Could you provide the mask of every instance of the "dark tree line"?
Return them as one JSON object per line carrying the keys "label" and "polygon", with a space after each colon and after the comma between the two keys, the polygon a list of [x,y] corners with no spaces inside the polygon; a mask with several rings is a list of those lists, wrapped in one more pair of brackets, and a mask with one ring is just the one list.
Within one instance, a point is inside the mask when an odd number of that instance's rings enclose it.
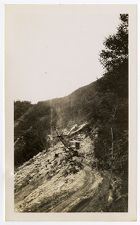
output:
{"label": "dark tree line", "polygon": [[14,121],[15,121],[21,117],[32,105],[31,102],[27,101],[15,101],[14,104]]}
{"label": "dark tree line", "polygon": [[[98,100],[95,104],[95,110],[93,114],[94,119],[99,122],[96,122],[99,129],[98,136],[95,143],[95,155],[98,159],[98,164],[99,168],[103,169],[107,169],[114,173],[115,173],[125,177],[127,185],[128,172],[128,14],[120,14],[120,25],[118,26],[116,34],[110,36],[105,40],[104,45],[104,49],[100,54],[100,61],[104,67],[105,71],[101,79],[97,80],[97,84]],[[125,189],[128,189],[126,184]]]}
{"label": "dark tree line", "polygon": [[[48,148],[47,135],[51,133],[51,128],[54,124],[56,115],[54,110],[52,110],[50,104],[44,102],[39,102],[32,107],[30,111],[27,110],[25,115],[24,113],[24,117],[16,127],[15,125],[14,132],[14,138],[15,142],[14,149],[14,159],[15,167],[16,167],[24,163],[24,162],[28,160],[41,151],[46,149]],[[24,101],[22,106],[21,109],[24,108]],[[52,122],[51,117],[53,117],[53,121]],[[22,102],[19,104],[22,105]]]}

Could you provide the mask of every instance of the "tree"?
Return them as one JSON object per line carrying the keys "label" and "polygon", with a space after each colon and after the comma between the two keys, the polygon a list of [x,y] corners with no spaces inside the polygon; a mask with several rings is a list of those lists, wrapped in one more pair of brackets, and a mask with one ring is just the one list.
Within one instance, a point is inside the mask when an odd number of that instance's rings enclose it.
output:
{"label": "tree", "polygon": [[120,26],[117,29],[117,33],[113,35],[111,35],[107,38],[106,39],[104,43],[105,48],[100,54],[100,61],[103,66],[107,71],[111,71],[115,68],[120,66],[120,64],[128,60],[128,14],[120,14],[120,18],[121,22]]}
{"label": "tree", "polygon": [[95,143],[95,155],[99,160],[100,165],[98,166],[101,168],[109,169],[114,172],[121,174],[127,174],[128,170],[128,106],[128,14],[120,14],[120,20],[121,22],[117,29],[116,34],[112,35],[105,39],[104,46],[105,48],[101,51],[100,56],[100,61],[102,64],[105,71],[101,79],[97,80],[98,100],[96,107],[96,119],[98,118],[99,133]]}

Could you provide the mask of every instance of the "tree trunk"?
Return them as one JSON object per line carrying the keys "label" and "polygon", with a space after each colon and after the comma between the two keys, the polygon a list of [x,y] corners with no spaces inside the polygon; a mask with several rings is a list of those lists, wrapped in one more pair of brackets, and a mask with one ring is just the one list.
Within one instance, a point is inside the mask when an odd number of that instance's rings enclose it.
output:
{"label": "tree trunk", "polygon": [[110,181],[111,183],[113,169],[114,159],[114,136],[113,129],[111,126],[111,140],[112,144],[111,151],[111,172]]}
{"label": "tree trunk", "polygon": [[113,163],[114,153],[114,139],[113,128],[111,126],[111,133],[112,145],[112,149],[111,147],[112,151],[112,161]]}

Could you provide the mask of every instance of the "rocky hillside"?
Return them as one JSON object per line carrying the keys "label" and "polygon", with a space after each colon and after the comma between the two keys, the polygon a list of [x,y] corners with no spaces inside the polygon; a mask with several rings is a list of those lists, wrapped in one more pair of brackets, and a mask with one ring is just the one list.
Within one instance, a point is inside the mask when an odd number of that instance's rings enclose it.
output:
{"label": "rocky hillside", "polygon": [[[50,148],[39,153],[21,166],[15,171],[15,210],[22,212],[79,212],[77,211],[86,212],[94,212],[108,211],[108,207],[113,211],[113,195],[117,193],[117,199],[115,204],[120,204],[120,199],[125,202],[125,196],[122,197],[119,189],[116,185],[120,185],[121,180],[117,177],[113,177],[111,183],[109,174],[107,171],[102,174],[98,171],[93,149],[93,142],[91,137],[86,131],[87,124],[83,124],[75,129],[76,125],[71,130],[71,134],[69,134],[69,141],[73,144],[68,149],[59,139],[55,137]],[[76,149],[74,140],[78,140],[80,146]],[[90,134],[96,138],[96,133],[92,130]],[[113,189],[108,188],[111,184]]]}
{"label": "rocky hillside", "polygon": [[[109,158],[111,156],[104,153],[104,151],[110,151],[111,142],[110,133],[108,133],[108,127],[102,126],[98,120],[100,117],[100,106],[101,98],[96,90],[96,81],[88,86],[81,88],[70,95],[63,98],[50,100],[45,102],[40,102],[34,105],[30,105],[29,109],[15,121],[15,192],[15,210],[22,212],[127,212],[128,203],[127,186],[127,179],[122,182],[122,179],[125,175],[122,168],[120,174],[119,170],[124,165],[117,160],[113,171],[112,162]],[[106,146],[108,150],[101,148],[107,140],[108,142]],[[116,150],[119,155],[118,147],[121,141],[120,139]],[[105,135],[100,137],[103,133],[102,129],[104,129]],[[123,144],[120,149],[123,150]],[[107,116],[111,116],[108,112]],[[109,136],[109,142],[107,138]],[[125,144],[125,140],[122,143]]]}
{"label": "rocky hillside", "polygon": [[15,164],[15,210],[23,212],[87,212],[128,212],[128,126],[128,64],[128,14],[120,14],[120,25],[117,27],[116,34],[112,35],[105,39],[104,44],[104,48],[100,54],[100,61],[105,69],[102,77],[96,81],[84,87],[82,87],[71,94],[62,98],[58,98],[38,103],[34,105],[27,102],[15,102],[14,154]]}
{"label": "rocky hillside", "polygon": [[[96,96],[96,82],[94,82],[89,85],[83,87],[77,90],[71,94],[67,96],[62,98],[54,99],[42,102],[38,102],[37,104],[31,105],[28,110],[15,120],[14,136],[15,142],[15,165],[16,167],[20,165],[27,160],[28,160],[39,152],[46,148],[47,150],[49,146],[47,139],[47,135],[52,134],[56,128],[60,130],[67,128],[71,128],[75,123],[80,124],[90,119],[91,115],[94,108],[93,104],[95,100]],[[15,107],[16,114],[19,114],[16,112],[21,110]],[[21,109],[21,103],[20,106]]]}

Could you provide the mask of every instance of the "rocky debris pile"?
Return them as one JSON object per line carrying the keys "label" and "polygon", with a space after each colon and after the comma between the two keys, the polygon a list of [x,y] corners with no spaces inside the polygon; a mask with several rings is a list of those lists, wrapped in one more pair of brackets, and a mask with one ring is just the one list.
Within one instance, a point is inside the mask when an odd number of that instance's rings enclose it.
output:
{"label": "rocky debris pile", "polygon": [[28,186],[30,186],[30,189],[35,189],[33,188],[41,184],[44,180],[48,180],[52,178],[55,175],[60,172],[60,171],[63,167],[63,174],[64,176],[68,176],[70,174],[74,174],[80,171],[83,167],[83,160],[84,156],[83,151],[84,145],[82,144],[81,150],[77,151],[76,150],[72,152],[65,149],[64,145],[60,142],[58,142],[55,146],[51,147],[46,153],[45,149],[44,151],[39,153],[31,159],[23,164],[22,166],[18,167],[16,171],[15,172],[15,196],[17,196],[19,192],[23,189]]}
{"label": "rocky debris pile", "polygon": [[66,176],[70,174],[74,174],[78,172],[82,169],[83,169],[82,159],[78,157],[75,156],[71,158],[65,168],[63,175]]}
{"label": "rocky debris pile", "polygon": [[[54,205],[59,205],[61,201],[74,193],[85,184],[88,190],[87,184],[87,180],[85,183],[85,179],[88,180],[88,178],[84,178],[89,175],[85,170],[85,166],[91,168],[90,164],[92,160],[93,145],[92,141],[89,136],[84,133],[80,132],[75,134],[74,138],[80,140],[80,148],[76,149],[66,148],[61,141],[57,141],[57,143],[53,143],[50,148],[39,153],[31,159],[18,168],[15,172],[15,211],[27,212],[31,211],[33,212],[50,211],[54,210]],[[98,180],[102,180],[97,175]],[[95,178],[94,177],[93,172],[91,177]],[[58,211],[61,211],[58,206]],[[93,188],[95,187],[90,184]],[[57,212],[57,207],[55,209]],[[98,182],[95,183],[98,184]]]}
{"label": "rocky debris pile", "polygon": [[[53,148],[53,152],[50,148],[48,152],[44,151],[39,153],[31,159],[18,168],[16,172],[15,173],[15,193],[19,191],[26,186],[30,184],[30,185],[38,183],[45,179],[46,180],[51,178],[54,174],[58,173],[60,169],[63,165],[65,157],[65,154],[63,150],[63,147],[60,142]],[[54,151],[55,149],[56,147],[56,152]],[[58,148],[58,152],[57,150]]]}

